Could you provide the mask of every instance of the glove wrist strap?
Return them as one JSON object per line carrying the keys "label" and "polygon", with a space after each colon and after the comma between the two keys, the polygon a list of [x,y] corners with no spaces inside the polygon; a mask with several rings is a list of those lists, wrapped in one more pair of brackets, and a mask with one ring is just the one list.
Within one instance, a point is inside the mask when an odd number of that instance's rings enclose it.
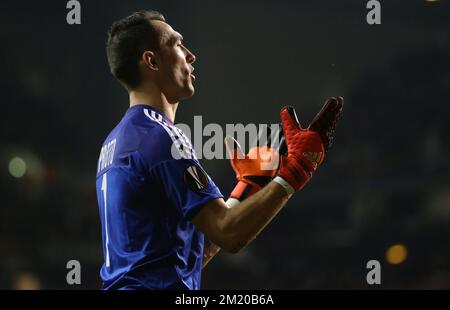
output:
{"label": "glove wrist strap", "polygon": [[277,176],[272,180],[282,186],[285,190],[287,194],[288,198],[289,198],[295,193],[295,189],[286,181],[281,177],[279,176]]}
{"label": "glove wrist strap", "polygon": [[227,199],[226,203],[229,209],[230,208],[231,208],[235,206],[241,202],[237,199],[235,198],[231,198],[231,197]]}
{"label": "glove wrist strap", "polygon": [[234,198],[240,201],[244,200],[248,197],[252,195],[261,189],[261,186],[253,182],[246,180],[242,180],[237,182],[237,184],[233,190],[230,195],[230,198]]}

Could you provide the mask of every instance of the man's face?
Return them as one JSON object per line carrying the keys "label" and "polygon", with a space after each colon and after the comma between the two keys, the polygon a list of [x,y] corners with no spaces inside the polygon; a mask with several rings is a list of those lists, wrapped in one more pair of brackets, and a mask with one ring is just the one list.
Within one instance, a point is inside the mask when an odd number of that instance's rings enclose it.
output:
{"label": "man's face", "polygon": [[158,83],[162,91],[170,102],[173,103],[191,97],[194,93],[195,90],[193,84],[196,77],[192,74],[195,68],[191,65],[195,62],[195,56],[184,46],[182,41],[183,39],[179,33],[173,30],[171,26],[164,22],[160,21],[151,21],[160,32],[161,36],[159,53],[160,59],[159,70],[157,73],[157,77]]}

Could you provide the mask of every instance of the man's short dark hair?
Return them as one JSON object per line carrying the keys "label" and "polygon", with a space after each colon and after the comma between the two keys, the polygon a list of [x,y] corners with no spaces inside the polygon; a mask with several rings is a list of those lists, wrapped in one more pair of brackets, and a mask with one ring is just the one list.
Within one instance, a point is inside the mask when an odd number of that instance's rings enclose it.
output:
{"label": "man's short dark hair", "polygon": [[158,30],[154,28],[150,21],[153,20],[166,21],[163,15],[159,12],[151,10],[141,10],[119,20],[115,21],[109,29],[106,49],[108,61],[112,74],[129,90],[138,86],[141,81],[141,77],[139,71],[138,63],[143,52],[150,49],[154,50],[158,50],[159,46],[159,35]]}

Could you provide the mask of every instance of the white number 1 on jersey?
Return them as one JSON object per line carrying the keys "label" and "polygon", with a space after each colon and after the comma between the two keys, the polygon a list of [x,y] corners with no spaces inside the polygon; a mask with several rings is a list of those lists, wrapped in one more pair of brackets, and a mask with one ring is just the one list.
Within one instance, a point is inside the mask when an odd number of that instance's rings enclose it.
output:
{"label": "white number 1 on jersey", "polygon": [[102,185],[101,189],[103,193],[104,203],[104,213],[105,233],[105,248],[106,254],[105,263],[106,267],[110,267],[110,262],[108,245],[109,241],[108,235],[107,206],[107,174],[106,172],[103,176],[102,181]]}

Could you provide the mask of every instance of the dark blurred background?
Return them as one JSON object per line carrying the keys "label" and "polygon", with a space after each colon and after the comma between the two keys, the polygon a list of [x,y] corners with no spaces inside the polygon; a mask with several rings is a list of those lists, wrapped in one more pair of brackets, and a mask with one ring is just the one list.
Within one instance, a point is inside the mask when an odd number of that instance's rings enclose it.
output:
{"label": "dark blurred background", "polygon": [[[81,25],[67,25],[66,1],[9,1],[0,2],[2,72],[0,76],[2,112],[0,127],[0,289],[98,289],[100,285],[99,270],[103,261],[100,226],[95,190],[96,165],[102,141],[128,108],[127,94],[109,73],[105,53],[106,32],[112,21],[143,8],[160,10],[175,29],[183,34],[187,45],[196,55],[196,96],[180,104],[176,121],[193,125],[193,115],[203,115],[203,123],[277,123],[281,105],[295,105],[303,123],[310,121],[328,96],[343,95],[346,101],[344,116],[338,125],[334,145],[327,161],[304,190],[293,197],[281,213],[248,248],[236,255],[219,254],[204,271],[202,287],[206,289],[413,289],[450,288],[450,176],[449,172],[450,94],[450,1],[382,1],[381,25],[367,25],[366,1],[118,1],[81,1]],[[226,195],[232,190],[234,175],[227,160],[202,160],[202,164]],[[69,286],[66,282],[66,263],[73,258],[82,264],[82,285]],[[373,259],[380,261],[382,285],[372,287],[366,283],[366,263]]]}

